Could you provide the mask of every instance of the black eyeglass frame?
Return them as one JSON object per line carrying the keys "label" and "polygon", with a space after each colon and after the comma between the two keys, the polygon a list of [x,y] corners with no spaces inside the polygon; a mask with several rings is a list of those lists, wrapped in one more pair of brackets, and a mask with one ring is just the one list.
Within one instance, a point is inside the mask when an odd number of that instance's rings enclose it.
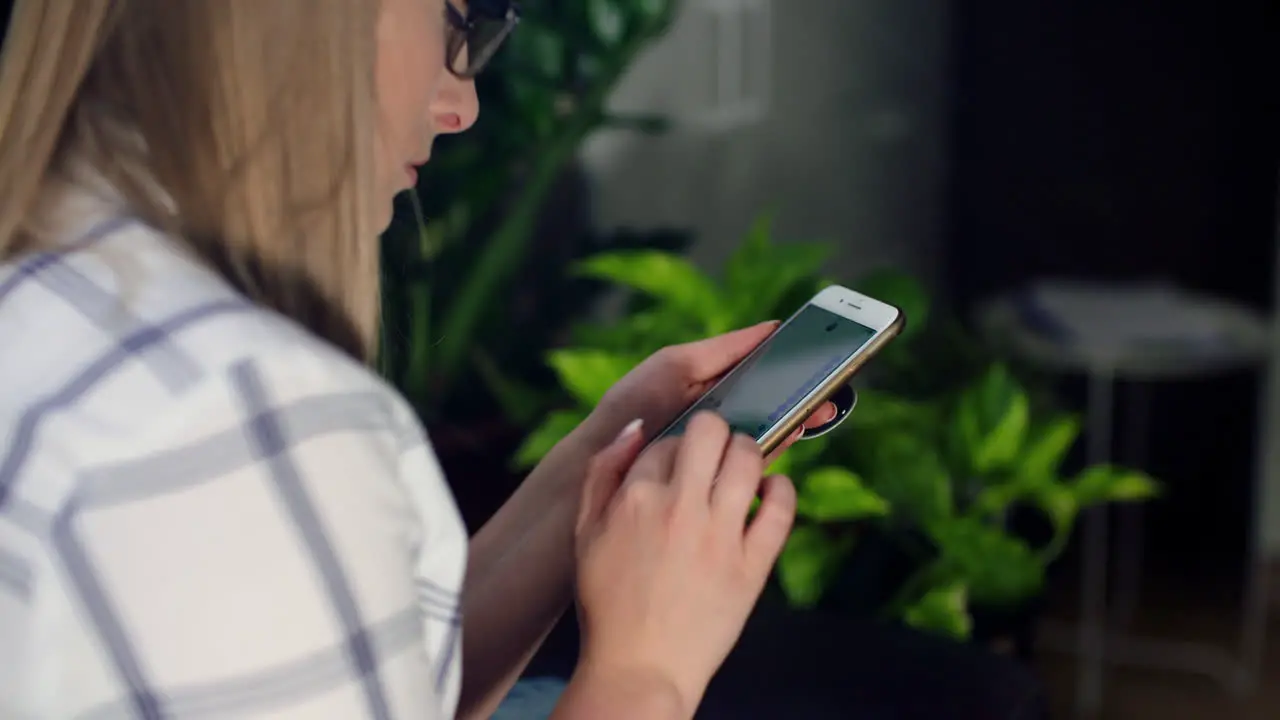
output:
{"label": "black eyeglass frame", "polygon": [[[446,18],[448,25],[448,34],[446,40],[446,69],[455,76],[464,80],[474,79],[487,65],[519,23],[521,16],[519,4],[514,0],[509,0],[504,11],[498,14],[478,10],[473,6],[469,7],[467,15],[463,15],[450,0],[446,0]],[[470,38],[478,22],[499,22],[503,26],[480,49],[469,47]],[[462,61],[466,62],[464,69],[456,66]],[[468,51],[463,54],[464,46]]]}

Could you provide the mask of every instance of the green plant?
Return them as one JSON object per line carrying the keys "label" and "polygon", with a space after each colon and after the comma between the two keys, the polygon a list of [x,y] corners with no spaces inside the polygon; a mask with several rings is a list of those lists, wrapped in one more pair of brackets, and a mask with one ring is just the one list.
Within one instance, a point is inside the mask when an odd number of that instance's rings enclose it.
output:
{"label": "green plant", "polygon": [[[922,563],[884,611],[917,626],[963,635],[969,631],[968,604],[1005,608],[1023,601],[1040,591],[1046,567],[1063,552],[1080,510],[1097,504],[1145,500],[1156,494],[1156,484],[1142,472],[1111,466],[1091,466],[1069,478],[1063,478],[1063,464],[1080,432],[1079,420],[1071,414],[1049,411],[1034,413],[1028,393],[1004,364],[995,363],[977,379],[944,396],[916,402],[873,390],[865,390],[849,431],[856,448],[846,447],[844,455],[861,468],[870,488],[891,503],[896,519],[922,531],[932,545],[921,554]],[[1014,506],[1036,507],[1052,523],[1052,540],[1038,548],[1008,531],[1005,518]]]}
{"label": "green plant", "polygon": [[[1063,464],[1081,429],[1075,416],[1037,401],[1007,365],[960,341],[947,320],[931,316],[927,294],[908,275],[878,271],[853,286],[905,308],[909,328],[868,369],[857,409],[838,431],[796,444],[770,470],[791,476],[798,491],[797,525],[777,565],[776,579],[793,607],[814,607],[848,560],[863,530],[874,523],[908,543],[915,558],[914,571],[882,609],[884,615],[927,630],[965,638],[971,630],[970,606],[1016,606],[1039,592],[1047,566],[1063,551],[1080,510],[1101,503],[1145,500],[1156,493],[1156,484],[1144,474],[1123,468],[1096,465],[1064,479]],[[757,222],[718,278],[705,275],[680,256],[658,251],[600,254],[578,265],[575,272],[630,288],[637,296],[627,315],[611,323],[579,326],[574,347],[552,351],[547,357],[570,401],[531,432],[515,460],[529,466],[590,412],[605,390],[646,355],[661,347],[787,314],[826,282],[818,279],[826,248],[814,243],[773,244],[767,217]],[[1053,525],[1052,540],[1037,547],[1008,530],[1004,517],[1015,505],[1039,508]]]}
{"label": "green plant", "polygon": [[[525,394],[528,407],[542,401],[510,375],[517,358],[545,346],[560,316],[503,332],[506,311],[543,278],[519,278],[530,263],[545,271],[541,256],[530,259],[531,245],[549,197],[556,191],[584,139],[603,127],[624,127],[649,133],[663,129],[662,119],[617,117],[605,110],[606,99],[640,51],[668,29],[678,0],[548,0],[525,5],[524,18],[491,66],[477,81],[483,111],[476,126],[462,135],[441,138],[418,183],[424,191],[402,202],[384,240],[384,328],[381,361],[383,370],[428,420],[447,412],[452,420],[466,415],[477,399],[468,389],[484,383],[493,394]],[[503,357],[504,375],[495,374],[494,357]],[[545,297],[557,289],[534,289]]]}
{"label": "green plant", "polygon": [[590,412],[607,389],[646,356],[662,346],[725,332],[769,317],[776,307],[800,302],[823,284],[815,278],[828,253],[820,244],[790,243],[784,249],[769,242],[769,218],[759,220],[728,264],[720,283],[700,271],[682,256],[670,252],[647,250],[600,253],[574,265],[572,274],[628,287],[638,291],[624,317],[605,323],[579,323],[572,331],[572,346],[549,352],[546,359],[572,403],[547,415],[546,419],[526,440],[515,458],[519,466],[531,466]]}

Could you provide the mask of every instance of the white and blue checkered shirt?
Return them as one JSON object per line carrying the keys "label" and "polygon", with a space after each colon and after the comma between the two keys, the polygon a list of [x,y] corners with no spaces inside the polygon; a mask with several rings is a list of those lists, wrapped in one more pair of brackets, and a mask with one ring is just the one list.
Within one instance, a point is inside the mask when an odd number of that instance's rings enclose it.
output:
{"label": "white and blue checkered shirt", "polygon": [[0,270],[0,718],[446,718],[454,715],[460,683],[460,596],[467,536],[430,446],[408,405],[374,375],[291,322],[248,302],[160,234],[92,199],[77,194],[67,199],[67,253],[28,255]]}

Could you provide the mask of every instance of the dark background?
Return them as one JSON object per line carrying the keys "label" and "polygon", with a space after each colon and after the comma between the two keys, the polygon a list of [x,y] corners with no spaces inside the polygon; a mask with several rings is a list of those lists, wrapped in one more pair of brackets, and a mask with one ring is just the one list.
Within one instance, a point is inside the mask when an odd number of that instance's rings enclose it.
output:
{"label": "dark background", "polygon": [[[1163,279],[1269,310],[1273,298],[1276,184],[1280,153],[1280,2],[1171,3],[1091,2],[1054,3],[984,0],[959,3],[955,17],[953,150],[944,278],[955,302],[964,307],[1043,275],[1092,279]],[[1150,562],[1212,574],[1235,572],[1250,525],[1246,493],[1254,472],[1260,373],[1240,372],[1224,378],[1151,388],[1146,467],[1172,489],[1149,513]],[[1140,410],[1131,394],[1121,396],[1120,453],[1134,432],[1122,413]],[[1083,406],[1082,383],[1066,381],[1063,392]]]}

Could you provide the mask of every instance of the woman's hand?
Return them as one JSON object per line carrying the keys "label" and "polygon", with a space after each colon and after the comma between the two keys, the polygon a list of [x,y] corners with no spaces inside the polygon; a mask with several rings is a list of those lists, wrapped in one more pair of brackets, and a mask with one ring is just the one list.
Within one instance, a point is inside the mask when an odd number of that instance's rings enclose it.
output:
{"label": "woman's hand", "polygon": [[[756,441],[746,435],[732,435],[726,423],[713,413],[698,413],[682,437],[663,439],[633,461],[643,442],[635,424],[592,462],[577,524],[578,591],[584,638],[582,662],[575,677],[578,687],[565,699],[583,712],[564,712],[568,716],[616,717],[635,704],[676,709],[669,714],[691,717],[708,683],[739,636],[791,529],[796,497],[789,480],[779,476],[761,479],[765,465]],[[747,523],[750,506],[758,494],[762,502],[755,517]]]}
{"label": "woman's hand", "polygon": [[[666,347],[646,359],[611,388],[586,423],[598,448],[611,441],[629,421],[639,418],[650,432],[657,433],[711,387],[714,382],[754,350],[779,325],[775,320],[733,332],[694,342]],[[805,420],[803,427],[816,427],[831,421],[837,413],[834,404],[827,403]],[[797,430],[770,455],[770,461],[799,438],[804,428]]]}

